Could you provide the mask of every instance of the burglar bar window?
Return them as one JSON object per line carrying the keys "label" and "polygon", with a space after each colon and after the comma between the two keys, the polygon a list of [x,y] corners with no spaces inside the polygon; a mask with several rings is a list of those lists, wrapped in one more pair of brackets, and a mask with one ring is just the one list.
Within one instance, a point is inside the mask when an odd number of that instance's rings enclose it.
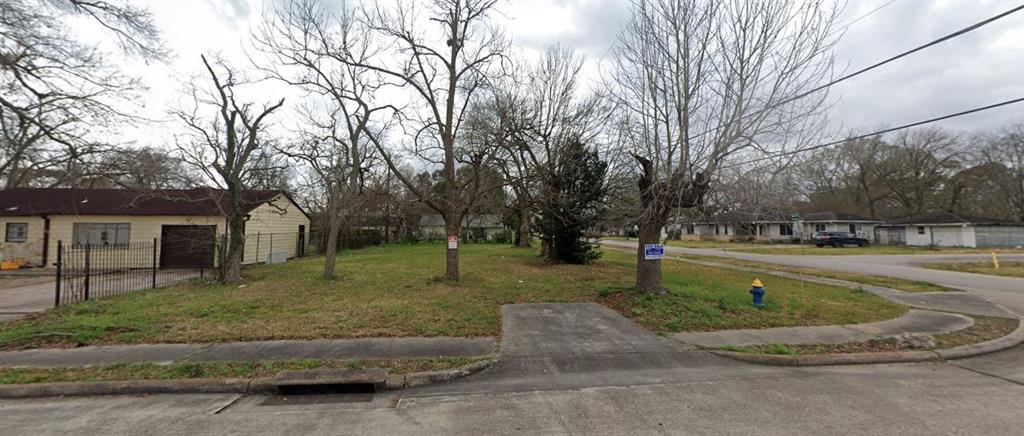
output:
{"label": "burglar bar window", "polygon": [[75,223],[73,226],[73,244],[78,247],[89,246],[114,246],[127,247],[130,237],[130,223]]}
{"label": "burglar bar window", "polygon": [[6,223],[5,242],[25,242],[27,239],[27,223]]}

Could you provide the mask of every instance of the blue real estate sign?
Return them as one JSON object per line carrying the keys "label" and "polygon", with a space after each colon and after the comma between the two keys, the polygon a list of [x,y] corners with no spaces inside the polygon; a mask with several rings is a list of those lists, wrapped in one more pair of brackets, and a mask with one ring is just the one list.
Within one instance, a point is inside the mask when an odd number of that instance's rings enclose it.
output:
{"label": "blue real estate sign", "polygon": [[664,244],[644,244],[644,260],[655,260],[664,258]]}

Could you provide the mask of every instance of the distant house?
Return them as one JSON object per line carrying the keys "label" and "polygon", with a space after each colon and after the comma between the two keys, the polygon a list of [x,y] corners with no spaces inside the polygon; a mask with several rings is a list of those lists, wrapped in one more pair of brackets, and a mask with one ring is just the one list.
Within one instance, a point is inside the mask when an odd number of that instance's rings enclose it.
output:
{"label": "distant house", "polygon": [[[66,247],[102,246],[115,247],[131,244],[157,241],[156,256],[161,267],[172,267],[176,264],[214,264],[213,253],[209,248],[197,252],[195,247],[212,247],[217,237],[227,232],[228,202],[226,191],[209,188],[177,190],[71,189],[38,189],[20,188],[0,191],[0,225],[5,233],[0,248],[0,260],[12,260],[33,266],[46,266],[55,262],[58,240]],[[246,214],[244,263],[262,262],[270,252],[285,252],[289,258],[301,254],[306,245],[310,218],[284,191],[250,190],[243,193]]]}
{"label": "distant house", "polygon": [[[460,239],[465,240],[494,240],[496,236],[508,232],[500,215],[490,214],[483,214],[479,215],[468,215],[463,218]],[[443,240],[447,238],[444,220],[440,214],[422,216],[419,223],[419,234],[421,238],[429,240]]]}
{"label": "distant house", "polygon": [[740,239],[754,239],[773,240],[792,239],[792,227],[791,222],[780,214],[762,213],[752,213],[731,211],[717,214],[710,217],[682,225],[679,229],[680,239],[687,240],[709,240],[730,241]]}
{"label": "distant house", "polygon": [[807,238],[813,237],[813,233],[826,232],[845,232],[854,233],[873,242],[875,241],[875,227],[881,223],[881,221],[846,213],[832,212],[812,212],[799,215],[804,237]]}
{"label": "distant house", "polygon": [[1024,246],[1024,224],[1006,222],[993,219],[967,216],[946,212],[939,212],[891,221],[878,226],[879,243],[897,245],[955,247],[1007,247]]}
{"label": "distant house", "polygon": [[879,221],[842,213],[830,212],[817,212],[801,214],[778,212],[751,213],[747,212],[732,211],[714,215],[709,218],[688,223],[679,227],[680,238],[686,240],[720,240],[724,241],[743,240],[750,240],[780,242],[811,238],[815,232],[836,231],[852,232],[874,241],[874,228]]}

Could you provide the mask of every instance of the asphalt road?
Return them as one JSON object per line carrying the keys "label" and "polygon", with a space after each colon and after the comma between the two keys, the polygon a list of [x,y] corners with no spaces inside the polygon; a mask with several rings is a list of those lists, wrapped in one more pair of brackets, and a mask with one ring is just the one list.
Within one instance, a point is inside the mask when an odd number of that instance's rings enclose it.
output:
{"label": "asphalt road", "polygon": [[[0,400],[0,434],[91,434],[114,435],[161,434],[418,434],[753,434],[762,435],[823,434],[1019,435],[1024,421],[1024,346],[988,355],[944,363],[791,368],[751,365],[693,350],[642,330],[599,305],[510,305],[503,308],[502,357],[494,367],[463,380],[402,391],[353,396],[281,397],[222,395],[170,395]],[[912,265],[933,256],[895,259],[891,256],[772,256],[726,252],[727,256],[766,262],[893,276],[963,288],[1024,313],[1024,280],[927,270]],[[714,255],[715,250],[689,250],[672,247],[669,252]]]}
{"label": "asphalt road", "polygon": [[[979,261],[990,259],[988,254],[936,254],[902,255],[769,255],[710,249],[699,249],[665,246],[667,253],[722,257],[791,266],[835,270],[870,275],[885,276],[911,280],[924,281],[973,292],[1018,314],[1024,314],[1024,279],[929,269],[918,266],[924,263]],[[607,247],[636,249],[636,242],[605,240],[600,242]],[[1008,260],[1024,260],[1024,254],[1001,254],[1000,258]]]}
{"label": "asphalt road", "polygon": [[586,304],[509,305],[502,309],[506,339],[501,360],[492,368],[463,380],[402,391],[365,395],[293,397],[218,395],[162,395],[0,400],[0,434],[62,435],[67,434],[127,435],[148,434],[380,434],[384,435],[515,434],[751,434],[763,435],[824,434],[1018,435],[1024,418],[1024,347],[951,363],[795,368],[757,366],[687,349],[680,344],[642,330],[606,308]]}

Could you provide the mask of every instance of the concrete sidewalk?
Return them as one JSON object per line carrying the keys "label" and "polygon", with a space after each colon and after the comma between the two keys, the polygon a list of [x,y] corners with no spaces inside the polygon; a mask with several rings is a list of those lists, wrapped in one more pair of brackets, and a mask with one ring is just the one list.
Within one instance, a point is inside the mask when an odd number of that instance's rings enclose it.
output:
{"label": "concrete sidewalk", "polygon": [[491,338],[470,338],[432,337],[428,338],[379,338],[324,340],[292,340],[199,344],[154,344],[111,346],[92,346],[69,349],[40,349],[0,352],[0,366],[17,367],[67,367],[148,362],[164,364],[178,362],[209,362],[310,359],[348,360],[353,359],[388,359],[486,356],[495,353],[495,340]]}
{"label": "concrete sidewalk", "polygon": [[950,313],[921,310],[912,310],[900,318],[870,323],[805,327],[791,327],[760,329],[749,329],[708,332],[684,332],[673,334],[672,338],[681,342],[705,347],[740,346],[778,344],[800,345],[805,344],[861,342],[877,338],[894,337],[907,333],[914,334],[936,334],[947,333],[973,326],[973,320],[966,316]]}

